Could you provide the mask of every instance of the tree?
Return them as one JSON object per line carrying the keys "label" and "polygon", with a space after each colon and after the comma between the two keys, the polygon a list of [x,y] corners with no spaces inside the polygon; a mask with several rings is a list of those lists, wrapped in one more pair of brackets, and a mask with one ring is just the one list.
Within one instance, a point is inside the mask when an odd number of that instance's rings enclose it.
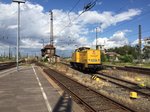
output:
{"label": "tree", "polygon": [[122,47],[117,47],[108,49],[107,51],[110,52],[115,52],[123,56],[126,55],[132,55],[134,59],[137,59],[138,57],[138,53],[137,46],[134,47],[126,45]]}
{"label": "tree", "polygon": [[150,46],[144,46],[143,51],[143,58],[146,59],[150,59]]}
{"label": "tree", "polygon": [[108,61],[108,59],[106,55],[102,52],[101,55],[101,61],[104,62]]}
{"label": "tree", "polygon": [[133,56],[131,55],[123,55],[125,56],[121,56],[120,55],[119,60],[123,62],[128,62],[132,63],[133,61]]}

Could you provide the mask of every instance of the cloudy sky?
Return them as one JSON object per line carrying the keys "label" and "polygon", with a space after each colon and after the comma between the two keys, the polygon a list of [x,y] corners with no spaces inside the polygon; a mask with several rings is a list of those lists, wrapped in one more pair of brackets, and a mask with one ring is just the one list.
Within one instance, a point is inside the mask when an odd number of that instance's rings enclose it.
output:
{"label": "cloudy sky", "polygon": [[[57,54],[63,56],[61,55],[69,56],[73,50],[77,47],[85,46],[94,47],[96,42],[95,35],[96,35],[95,30],[97,27],[98,31],[98,36],[97,41],[98,45],[104,45],[105,48],[118,47],[129,44],[134,45],[137,43],[138,33],[138,25],[140,24],[142,27],[142,38],[150,36],[150,25],[149,21],[150,15],[150,0],[97,0],[95,6],[90,10],[83,13],[84,7],[89,3],[93,3],[94,0],[27,0],[25,4],[21,4],[21,40],[20,38],[21,53],[25,55],[28,53],[30,55],[40,55],[40,50],[44,44],[45,45],[49,43],[50,33],[49,26],[50,22],[50,18],[49,11],[52,10],[54,15],[54,43],[57,49]],[[12,3],[12,0],[0,0],[0,53],[2,56],[5,52],[7,55],[9,46],[11,47],[11,52],[15,53],[16,42],[17,30],[17,3]]]}

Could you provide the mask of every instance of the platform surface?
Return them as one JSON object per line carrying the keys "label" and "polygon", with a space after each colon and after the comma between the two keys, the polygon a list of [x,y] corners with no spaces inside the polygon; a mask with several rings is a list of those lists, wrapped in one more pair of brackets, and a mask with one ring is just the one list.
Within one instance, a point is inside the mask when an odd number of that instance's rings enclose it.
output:
{"label": "platform surface", "polygon": [[21,66],[19,72],[17,72],[15,68],[14,68],[0,72],[0,112],[72,112],[72,101],[70,97],[66,94],[64,93],[61,97],[59,93],[58,95],[58,90],[57,90],[49,83],[36,66],[32,65],[33,66]]}

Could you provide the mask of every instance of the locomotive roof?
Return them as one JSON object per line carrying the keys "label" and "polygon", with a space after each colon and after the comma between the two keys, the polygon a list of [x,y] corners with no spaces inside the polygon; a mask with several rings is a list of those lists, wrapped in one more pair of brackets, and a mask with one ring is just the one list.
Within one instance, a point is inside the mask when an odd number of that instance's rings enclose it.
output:
{"label": "locomotive roof", "polygon": [[76,51],[81,51],[91,49],[88,47],[81,47],[75,50]]}

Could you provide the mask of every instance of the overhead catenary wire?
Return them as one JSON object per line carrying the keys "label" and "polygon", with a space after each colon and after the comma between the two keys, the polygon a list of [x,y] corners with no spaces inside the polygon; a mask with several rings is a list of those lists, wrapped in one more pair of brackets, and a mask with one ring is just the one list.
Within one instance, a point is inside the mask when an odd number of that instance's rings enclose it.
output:
{"label": "overhead catenary wire", "polygon": [[68,17],[71,24],[70,12],[72,12],[77,5],[78,5],[81,0],[78,0],[73,7],[69,10],[68,15]]}
{"label": "overhead catenary wire", "polygon": [[[77,17],[72,20],[74,21],[71,22],[63,28],[60,32],[64,31],[65,29],[71,25],[71,23],[77,20],[84,12],[88,11],[93,8],[96,4],[96,1],[98,0],[93,0],[95,1],[90,2],[86,5],[84,6],[83,10]],[[73,39],[73,41],[74,41],[74,40]],[[68,44],[69,46],[69,43]]]}
{"label": "overhead catenary wire", "polygon": [[129,5],[128,1],[125,5],[122,6],[124,7],[121,7],[117,10],[114,12],[119,12]]}
{"label": "overhead catenary wire", "polygon": [[83,10],[74,20],[74,21],[78,19],[84,12],[88,11],[93,8],[96,4],[96,1],[98,0],[93,1],[95,2],[90,2],[86,5],[84,6]]}
{"label": "overhead catenary wire", "polygon": [[71,26],[71,23],[77,20],[84,12],[88,11],[93,8],[96,4],[96,2],[97,0],[92,1],[94,2],[89,2],[88,4],[84,6],[83,11],[75,18],[74,18],[72,22],[68,22],[70,23],[68,24],[61,30],[60,31],[59,33],[63,31],[68,27]]}
{"label": "overhead catenary wire", "polygon": [[94,2],[89,2],[88,4],[84,6],[83,11],[85,11],[83,12],[88,11],[93,8],[96,4],[97,0],[92,1]]}
{"label": "overhead catenary wire", "polygon": [[78,0],[73,7],[69,10],[68,14],[72,11],[73,11],[76,6],[78,5],[81,0]]}

